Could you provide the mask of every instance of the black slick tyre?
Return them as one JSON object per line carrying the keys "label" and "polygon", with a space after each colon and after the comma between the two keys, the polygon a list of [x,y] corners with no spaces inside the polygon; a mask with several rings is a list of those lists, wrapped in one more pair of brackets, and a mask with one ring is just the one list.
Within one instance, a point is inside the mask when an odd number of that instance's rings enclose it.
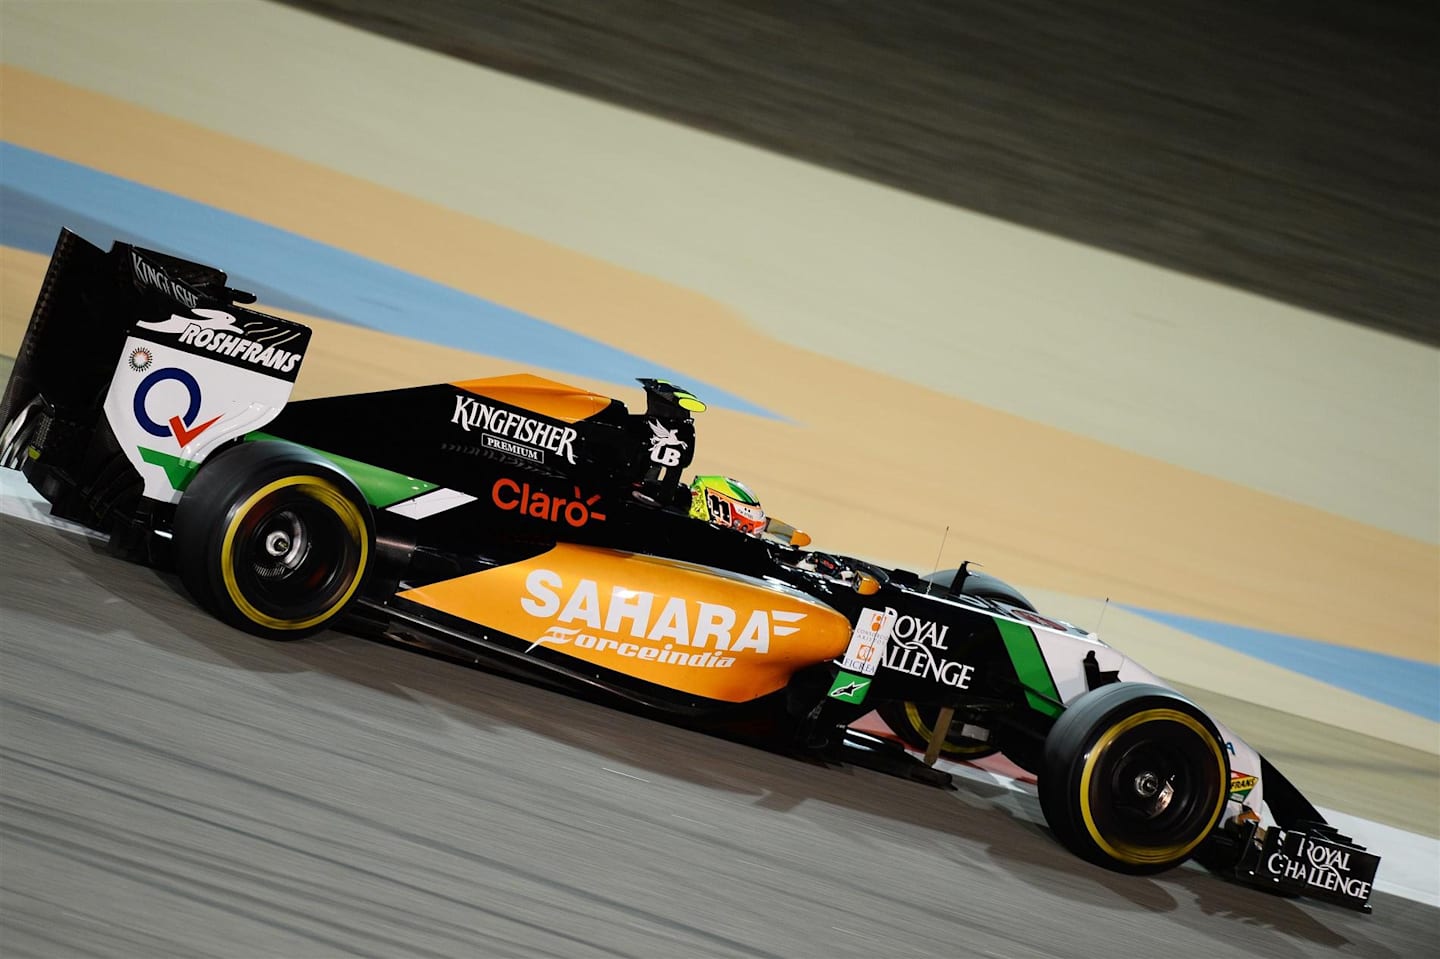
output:
{"label": "black slick tyre", "polygon": [[1227,798],[1229,766],[1226,748],[1213,724],[1197,706],[1171,690],[1149,684],[1119,683],[1101,687],[1080,697],[1059,717],[1046,739],[1037,783],[1042,809],[1053,832],[1065,846],[1083,858],[1116,871],[1137,874],[1158,873],[1185,862],[1212,831],[1222,815]]}
{"label": "black slick tyre", "polygon": [[173,532],[174,551],[181,580],[199,604],[227,623],[268,639],[299,639],[324,629],[340,616],[359,593],[374,556],[373,521],[369,507],[351,479],[318,454],[287,442],[263,441],[240,444],[215,455],[203,465],[185,491],[175,513]]}

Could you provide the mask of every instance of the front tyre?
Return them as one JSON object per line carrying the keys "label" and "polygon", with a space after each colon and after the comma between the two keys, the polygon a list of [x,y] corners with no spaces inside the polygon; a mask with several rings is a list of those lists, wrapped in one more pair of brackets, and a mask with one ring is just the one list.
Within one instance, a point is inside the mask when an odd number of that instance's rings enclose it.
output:
{"label": "front tyre", "polygon": [[174,517],[174,548],[181,579],[198,602],[225,622],[262,637],[285,640],[308,636],[330,625],[358,595],[374,554],[373,524],[368,505],[350,479],[317,454],[289,443],[265,441],[242,444],[217,455],[200,469],[184,493]]}
{"label": "front tyre", "polygon": [[1057,839],[1082,858],[1120,872],[1149,875],[1184,863],[1215,827],[1226,804],[1229,769],[1225,746],[1212,722],[1199,708],[1171,690],[1149,684],[1121,683],[1103,686],[1081,697],[1061,715],[1047,736],[1037,783],[1042,809]]}

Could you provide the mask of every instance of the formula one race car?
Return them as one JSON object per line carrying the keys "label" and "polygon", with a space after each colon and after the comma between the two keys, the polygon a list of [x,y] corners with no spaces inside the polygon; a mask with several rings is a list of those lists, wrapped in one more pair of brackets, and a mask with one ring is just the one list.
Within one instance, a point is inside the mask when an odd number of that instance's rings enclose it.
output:
{"label": "formula one race car", "polygon": [[644,379],[646,410],[632,414],[621,401],[526,374],[288,403],[311,337],[307,327],[245,308],[255,297],[230,288],[220,270],[118,242],[107,252],[62,231],[0,410],[2,465],[20,469],[59,515],[106,533],[118,553],[174,569],[197,602],[223,621],[265,638],[294,639],[336,624],[460,650],[478,660],[623,697],[674,717],[739,722],[767,716],[802,745],[843,741],[848,725],[874,710],[931,765],[939,755],[963,759],[999,750],[1036,776],[1043,813],[1059,841],[1084,858],[1120,872],[1156,873],[1196,856],[1235,879],[1366,910],[1379,859],[1336,832],[1275,768],[1216,719],[1093,635],[1042,615],[1012,586],[964,567],[927,576],[806,549],[809,537],[767,516],[745,485],[720,476],[681,479],[693,458],[701,400],[672,383]]}

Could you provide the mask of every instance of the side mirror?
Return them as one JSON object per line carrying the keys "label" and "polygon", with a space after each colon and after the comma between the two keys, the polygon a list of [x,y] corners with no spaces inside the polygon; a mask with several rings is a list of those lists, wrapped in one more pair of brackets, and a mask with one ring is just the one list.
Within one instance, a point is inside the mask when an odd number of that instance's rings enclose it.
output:
{"label": "side mirror", "polygon": [[810,544],[812,540],[809,534],[773,517],[767,517],[764,533],[765,536],[794,547],[804,547]]}

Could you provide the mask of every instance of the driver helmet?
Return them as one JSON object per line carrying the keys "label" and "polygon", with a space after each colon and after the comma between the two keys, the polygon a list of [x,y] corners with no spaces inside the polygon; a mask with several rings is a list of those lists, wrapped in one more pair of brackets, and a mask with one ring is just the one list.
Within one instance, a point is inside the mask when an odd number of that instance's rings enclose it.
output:
{"label": "driver helmet", "polygon": [[715,475],[703,475],[694,477],[691,486],[691,499],[690,516],[723,527],[733,528],[757,536],[765,530],[766,516],[758,500],[746,485],[734,479]]}

